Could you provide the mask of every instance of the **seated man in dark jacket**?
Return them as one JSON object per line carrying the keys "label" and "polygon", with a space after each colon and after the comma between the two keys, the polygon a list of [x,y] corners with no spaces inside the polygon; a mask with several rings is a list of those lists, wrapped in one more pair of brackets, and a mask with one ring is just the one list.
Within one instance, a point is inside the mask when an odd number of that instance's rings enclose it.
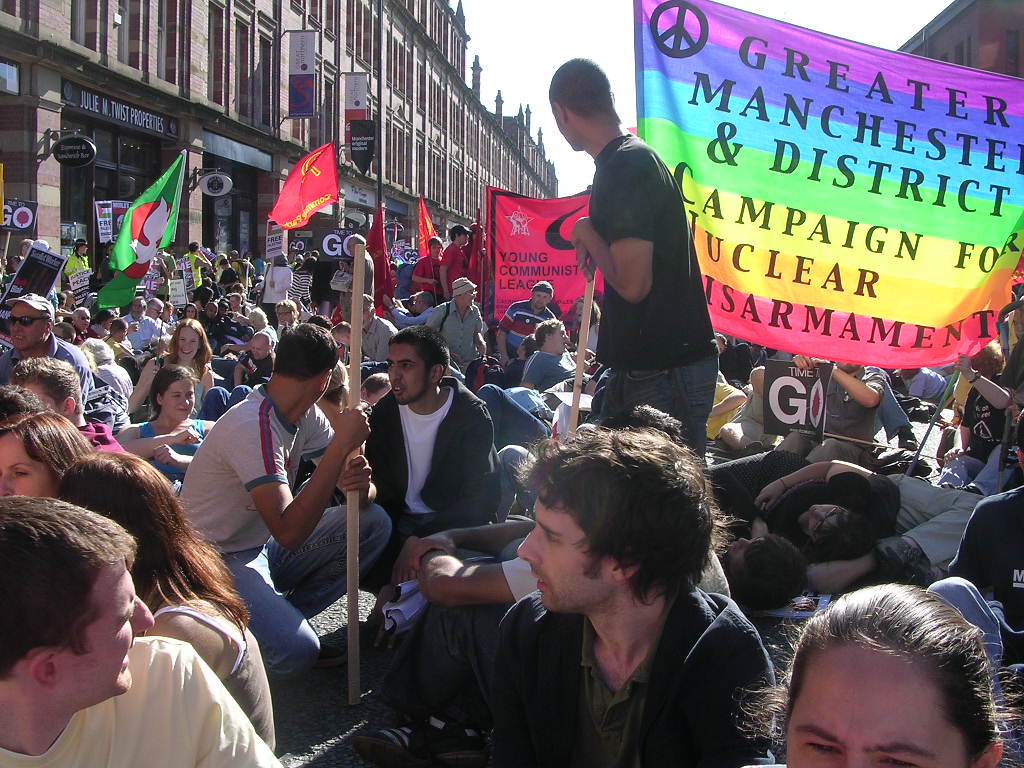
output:
{"label": "seated man in dark jacket", "polygon": [[500,492],[492,424],[484,403],[454,378],[444,376],[450,365],[449,351],[443,335],[425,326],[412,326],[397,333],[389,342],[388,373],[392,388],[374,407],[370,417],[370,433],[365,450],[378,490],[377,503],[385,508],[394,523],[391,549],[381,559],[378,574],[388,574],[403,541],[410,535],[424,536],[438,531],[487,523],[494,518]]}
{"label": "seated man in dark jacket", "polygon": [[619,765],[656,766],[739,766],[772,762],[767,746],[741,729],[737,696],[773,681],[770,661],[757,632],[728,597],[704,593],[695,586],[724,528],[698,459],[662,434],[647,430],[613,432],[597,430],[562,444],[548,444],[532,468],[529,485],[539,494],[535,506],[536,526],[518,550],[537,578],[539,592],[518,602],[502,621],[492,694],[496,765],[504,767]]}

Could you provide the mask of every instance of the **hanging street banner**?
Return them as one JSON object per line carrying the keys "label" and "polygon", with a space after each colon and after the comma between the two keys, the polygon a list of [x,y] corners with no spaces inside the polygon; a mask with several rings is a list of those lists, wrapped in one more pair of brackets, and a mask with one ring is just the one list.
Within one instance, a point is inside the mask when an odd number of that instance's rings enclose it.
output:
{"label": "hanging street banner", "polygon": [[[511,303],[530,298],[532,286],[542,280],[550,281],[554,290],[553,302],[558,304],[563,317],[567,317],[574,301],[585,293],[586,280],[578,268],[575,249],[569,239],[574,223],[588,213],[590,194],[554,199],[536,199],[488,186],[487,193],[487,206],[490,235],[487,239],[488,259],[493,266],[494,318],[500,320]],[[603,293],[603,279],[599,271],[596,276],[595,299]]]}
{"label": "hanging street banner", "polygon": [[367,174],[376,154],[376,122],[372,120],[353,120],[349,122],[350,132],[350,157],[362,174]]}
{"label": "hanging street banner", "polygon": [[314,150],[301,159],[290,172],[268,217],[285,229],[294,229],[306,225],[315,212],[339,200],[339,188],[337,178],[337,157],[334,143],[330,142]]}
{"label": "hanging street banner", "polygon": [[289,46],[288,69],[288,118],[312,118],[317,116],[316,59],[317,32],[312,30],[288,30]]}
{"label": "hanging street banner", "polygon": [[715,329],[774,348],[837,360],[896,368],[946,363],[961,353],[972,354],[993,337],[996,312],[1009,300],[1011,279],[1024,243],[1024,81],[858,44],[703,0],[634,0],[639,135],[656,150],[682,187]]}

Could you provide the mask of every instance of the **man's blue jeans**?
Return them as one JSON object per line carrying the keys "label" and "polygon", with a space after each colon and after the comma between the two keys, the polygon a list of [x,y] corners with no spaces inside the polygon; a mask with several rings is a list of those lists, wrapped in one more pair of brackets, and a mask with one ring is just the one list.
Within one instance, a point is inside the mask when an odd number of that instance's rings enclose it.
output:
{"label": "man's blue jeans", "polygon": [[601,414],[602,418],[624,411],[628,411],[638,405],[648,405],[675,417],[683,424],[687,445],[699,456],[704,457],[706,445],[707,421],[713,404],[718,370],[717,355],[703,360],[671,369],[646,371],[613,371],[607,382]]}
{"label": "man's blue jeans", "polygon": [[485,384],[478,390],[477,395],[486,405],[492,421],[495,448],[499,450],[509,445],[528,446],[537,441],[550,437],[551,431],[548,425],[521,406],[504,389],[491,384]]}
{"label": "man's blue jeans", "polygon": [[[232,573],[236,586],[250,612],[249,627],[259,643],[267,671],[274,676],[283,677],[295,676],[310,669],[318,657],[320,646],[318,637],[306,620],[320,613],[346,593],[346,506],[327,508],[306,542],[295,552],[288,551],[271,538],[264,547],[224,554],[224,559]],[[391,521],[384,509],[374,503],[360,512],[359,539],[360,574],[364,576],[386,547],[391,531]]]}

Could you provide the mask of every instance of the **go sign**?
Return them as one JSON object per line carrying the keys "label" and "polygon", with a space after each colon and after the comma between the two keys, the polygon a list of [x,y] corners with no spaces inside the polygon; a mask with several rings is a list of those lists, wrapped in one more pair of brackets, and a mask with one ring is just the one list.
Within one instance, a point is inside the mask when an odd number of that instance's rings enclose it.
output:
{"label": "go sign", "polygon": [[764,380],[765,402],[764,424],[766,433],[784,435],[792,430],[821,441],[824,430],[826,393],[832,369],[832,364],[818,364],[813,370],[805,371],[785,361],[767,361]]}
{"label": "go sign", "polygon": [[3,209],[3,221],[0,230],[17,234],[30,235],[34,233],[36,221],[37,201],[25,201],[14,199],[9,199],[4,202]]}

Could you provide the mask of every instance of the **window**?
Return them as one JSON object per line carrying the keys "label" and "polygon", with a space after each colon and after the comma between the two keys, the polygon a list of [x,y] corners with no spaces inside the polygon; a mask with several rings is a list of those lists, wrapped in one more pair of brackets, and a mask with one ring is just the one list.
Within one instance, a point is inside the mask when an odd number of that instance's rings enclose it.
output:
{"label": "window", "polygon": [[3,12],[7,13],[11,15],[17,15],[17,0],[3,0],[2,7]]}
{"label": "window", "polygon": [[72,41],[81,45],[86,45],[86,25],[85,0],[72,0],[71,5],[71,37]]}
{"label": "window", "polygon": [[256,81],[254,89],[260,96],[256,104],[256,119],[258,123],[267,126],[272,126],[274,122],[273,117],[273,96],[275,85],[273,74],[275,70],[273,64],[273,47],[270,38],[261,36],[259,42],[259,59],[256,70]]}
{"label": "window", "polygon": [[157,76],[171,83],[177,83],[177,63],[178,29],[177,17],[178,7],[177,0],[157,0],[157,36],[158,40],[157,51]]}
{"label": "window", "polygon": [[16,63],[4,59],[0,59],[0,92],[8,93],[16,95],[20,94],[20,66]]}
{"label": "window", "polygon": [[324,0],[324,24],[326,31],[332,35],[336,34],[336,21],[335,17],[336,11],[336,4],[335,0]]}
{"label": "window", "polygon": [[251,75],[252,71],[251,52],[251,42],[248,25],[240,21],[236,21],[235,32],[235,59],[234,63],[235,73],[235,105],[239,116],[243,118],[252,118],[252,112]]}
{"label": "window", "polygon": [[208,29],[208,96],[210,100],[218,104],[224,105],[224,65],[222,56],[224,41],[224,9],[212,3],[209,6]]}
{"label": "window", "polygon": [[1020,34],[1019,30],[1007,30],[1006,34],[1007,52],[1007,61],[1006,74],[1016,76],[1020,76]]}

